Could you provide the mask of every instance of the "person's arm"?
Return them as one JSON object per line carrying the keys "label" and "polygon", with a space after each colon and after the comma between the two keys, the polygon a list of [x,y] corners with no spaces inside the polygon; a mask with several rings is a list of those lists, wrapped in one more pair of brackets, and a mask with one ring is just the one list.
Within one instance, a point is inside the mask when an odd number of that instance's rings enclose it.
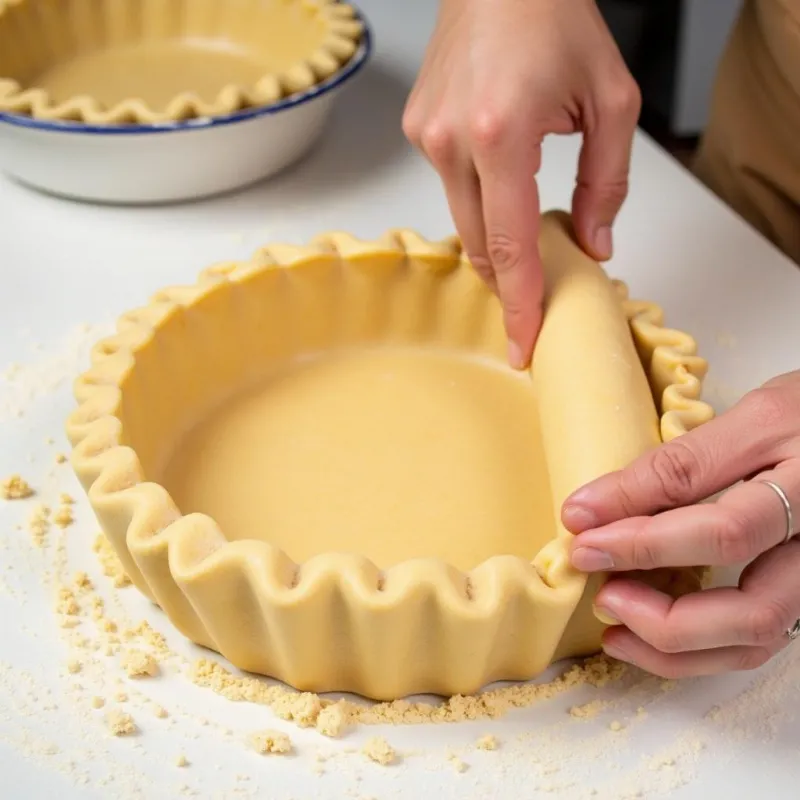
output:
{"label": "person's arm", "polygon": [[630,150],[640,108],[640,94],[593,0],[441,0],[438,22],[402,121],[407,136],[428,158],[442,178],[456,228],[474,267],[499,296],[503,304],[511,364],[520,369],[529,363],[540,324],[543,284],[538,248],[539,197],[535,178],[540,166],[542,141],[546,135],[580,132],[584,135],[573,199],[573,217],[582,246],[597,260],[608,260],[612,251],[611,227],[627,193]]}
{"label": "person's arm", "polygon": [[[795,625],[800,613],[800,538],[791,538],[800,531],[800,371],[772,380],[716,419],[647,454],[622,471],[601,478],[568,498],[563,509],[563,523],[577,535],[572,546],[572,565],[583,572],[620,572],[695,565],[727,566],[748,563],[737,586],[691,593],[677,600],[624,576],[615,576],[599,592],[595,601],[599,618],[614,625],[606,632],[604,648],[609,654],[667,678],[703,675],[758,667],[786,646],[798,631]],[[734,486],[713,503],[701,501]]]}

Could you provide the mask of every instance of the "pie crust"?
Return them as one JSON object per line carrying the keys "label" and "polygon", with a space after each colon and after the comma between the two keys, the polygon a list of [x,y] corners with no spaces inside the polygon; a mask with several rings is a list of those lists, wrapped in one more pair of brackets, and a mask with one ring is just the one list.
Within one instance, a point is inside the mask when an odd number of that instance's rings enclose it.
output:
{"label": "pie crust", "polygon": [[[561,211],[542,218],[541,249],[546,275],[545,317],[531,370],[517,374],[504,365],[506,346],[499,303],[476,276],[455,238],[431,243],[410,230],[396,230],[368,243],[341,232],[318,236],[309,246],[270,245],[247,262],[214,265],[191,287],[168,288],[119,320],[117,334],[95,345],[91,369],[75,382],[79,406],[67,422],[73,465],[105,532],[137,587],[159,605],[187,638],[221,653],[239,668],[281,679],[302,691],[352,691],[378,700],[418,693],[467,694],[497,679],[530,679],[558,659],[597,652],[604,625],[593,616],[591,601],[603,577],[588,579],[568,564],[569,533],[560,525],[560,507],[570,491],[713,417],[712,409],[699,399],[706,365],[690,335],[663,327],[660,307],[634,300],[574,243],[570,218]],[[650,573],[645,577],[677,595],[699,587],[701,568]],[[531,545],[527,558],[504,526],[521,526]],[[221,525],[201,509],[206,504],[228,522]],[[183,514],[170,493],[175,487],[184,499]]]}
{"label": "pie crust", "polygon": [[305,92],[333,75],[356,53],[364,28],[353,7],[337,0],[87,0],[55,3],[51,0],[0,0],[0,110],[45,120],[74,121],[93,124],[157,123],[222,116],[246,109],[271,105],[286,97]]}

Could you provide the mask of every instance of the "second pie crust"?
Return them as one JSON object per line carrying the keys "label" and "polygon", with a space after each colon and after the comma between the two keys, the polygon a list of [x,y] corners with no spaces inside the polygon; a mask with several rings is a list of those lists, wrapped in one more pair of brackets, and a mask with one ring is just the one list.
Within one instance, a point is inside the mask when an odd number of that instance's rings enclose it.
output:
{"label": "second pie crust", "polygon": [[[355,55],[365,30],[353,7],[337,0],[119,0],[77,0],[71,3],[48,0],[0,0],[0,111],[41,119],[96,124],[151,124],[223,116],[247,109],[269,106],[289,96],[302,93],[330,78]],[[164,97],[164,86],[172,86],[174,91]]]}

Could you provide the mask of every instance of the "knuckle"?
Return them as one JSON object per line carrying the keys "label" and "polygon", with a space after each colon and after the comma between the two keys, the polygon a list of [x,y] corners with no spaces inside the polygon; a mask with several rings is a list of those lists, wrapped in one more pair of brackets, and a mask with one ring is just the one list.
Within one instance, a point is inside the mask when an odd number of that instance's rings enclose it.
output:
{"label": "knuckle", "polygon": [[407,139],[414,145],[418,147],[421,145],[422,123],[421,117],[413,106],[409,105],[404,111],[402,119],[402,130]]}
{"label": "knuckle", "polygon": [[792,616],[781,603],[771,601],[753,608],[746,618],[746,643],[757,645],[765,645],[779,640],[790,626],[793,620]]}
{"label": "knuckle", "polygon": [[654,646],[663,653],[670,654],[674,654],[684,652],[686,648],[682,640],[680,633],[666,626],[654,636]]}
{"label": "knuckle", "polygon": [[475,271],[485,282],[493,282],[494,278],[494,274],[490,260],[485,256],[476,255],[476,256],[469,256],[470,264]]}
{"label": "knuckle", "polygon": [[660,487],[663,497],[670,506],[683,504],[687,496],[693,495],[702,475],[702,467],[695,452],[679,441],[675,441],[656,450],[650,463],[650,467]]}
{"label": "knuckle", "polygon": [[724,566],[739,564],[747,561],[754,555],[747,524],[741,517],[728,513],[721,517],[719,524],[712,535],[714,540],[713,548],[716,552],[718,564]]}
{"label": "knuckle", "polygon": [[487,239],[487,249],[489,258],[496,273],[506,273],[517,268],[521,260],[521,249],[518,242],[510,236],[500,231],[489,232]]}
{"label": "knuckle", "polygon": [[422,128],[420,136],[421,147],[433,163],[447,162],[455,151],[455,132],[453,127],[444,121],[434,119],[427,122]]}
{"label": "knuckle", "polygon": [[469,125],[470,134],[474,143],[483,150],[494,150],[505,140],[508,124],[506,116],[493,109],[484,109],[472,115]]}
{"label": "knuckle", "polygon": [[653,540],[650,534],[650,530],[651,526],[648,522],[632,539],[632,549],[631,556],[632,566],[637,569],[650,570],[662,566],[662,560],[660,557],[658,549]]}
{"label": "knuckle", "polygon": [[601,110],[606,114],[628,118],[633,117],[638,117],[642,103],[641,92],[636,82],[630,75],[626,75],[624,79],[616,79],[609,81],[600,101]]}
{"label": "knuckle", "polygon": [[770,659],[772,655],[769,650],[763,647],[746,647],[737,655],[734,667],[735,671],[749,671],[757,669],[765,665]]}
{"label": "knuckle", "polygon": [[778,426],[783,426],[791,413],[796,413],[797,409],[791,406],[795,404],[787,402],[782,391],[774,387],[765,386],[748,393],[741,403],[745,406],[752,424],[759,427],[768,429]]}

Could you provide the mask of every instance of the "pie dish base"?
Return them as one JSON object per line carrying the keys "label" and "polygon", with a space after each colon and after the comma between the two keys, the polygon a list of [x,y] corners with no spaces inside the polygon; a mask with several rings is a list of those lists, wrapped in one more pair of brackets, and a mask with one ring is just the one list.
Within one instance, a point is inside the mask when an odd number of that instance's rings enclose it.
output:
{"label": "pie dish base", "polygon": [[[239,668],[280,678],[298,689],[353,691],[375,699],[391,699],[415,693],[473,693],[495,679],[531,679],[556,659],[596,652],[604,626],[591,613],[591,600],[603,577],[588,579],[568,565],[569,534],[559,524],[562,499],[584,482],[623,465],[651,447],[711,418],[712,410],[698,399],[705,366],[690,335],[662,328],[660,308],[633,300],[575,245],[568,216],[552,212],[543,217],[541,247],[546,273],[546,315],[529,378],[548,472],[550,512],[556,535],[529,560],[515,555],[495,555],[468,569],[429,556],[380,565],[361,554],[327,551],[299,561],[273,543],[268,529],[258,538],[237,539],[206,514],[179,509],[161,481],[166,456],[194,422],[264,377],[266,367],[292,363],[298,356],[371,347],[458,351],[467,359],[485,359],[504,371],[505,341],[499,304],[481,283],[453,240],[433,244],[408,231],[391,232],[377,242],[361,242],[341,233],[321,236],[308,247],[268,246],[247,263],[221,264],[205,272],[197,286],[168,289],[120,320],[119,334],[94,348],[92,369],[75,384],[80,405],[68,422],[74,465],[102,525],[136,586],[157,602],[186,636],[221,653]],[[699,586],[700,570],[686,569],[645,576],[676,595]]]}
{"label": "pie dish base", "polygon": [[210,515],[231,539],[266,540],[300,563],[327,552],[358,553],[383,569],[413,558],[437,558],[462,570],[469,570],[496,554],[512,555],[529,560],[555,536],[547,471],[530,380],[488,361],[457,352],[428,348],[375,347],[348,350],[297,361],[220,406],[189,431],[174,448],[165,469],[154,471],[154,478],[167,489],[179,507]]}

